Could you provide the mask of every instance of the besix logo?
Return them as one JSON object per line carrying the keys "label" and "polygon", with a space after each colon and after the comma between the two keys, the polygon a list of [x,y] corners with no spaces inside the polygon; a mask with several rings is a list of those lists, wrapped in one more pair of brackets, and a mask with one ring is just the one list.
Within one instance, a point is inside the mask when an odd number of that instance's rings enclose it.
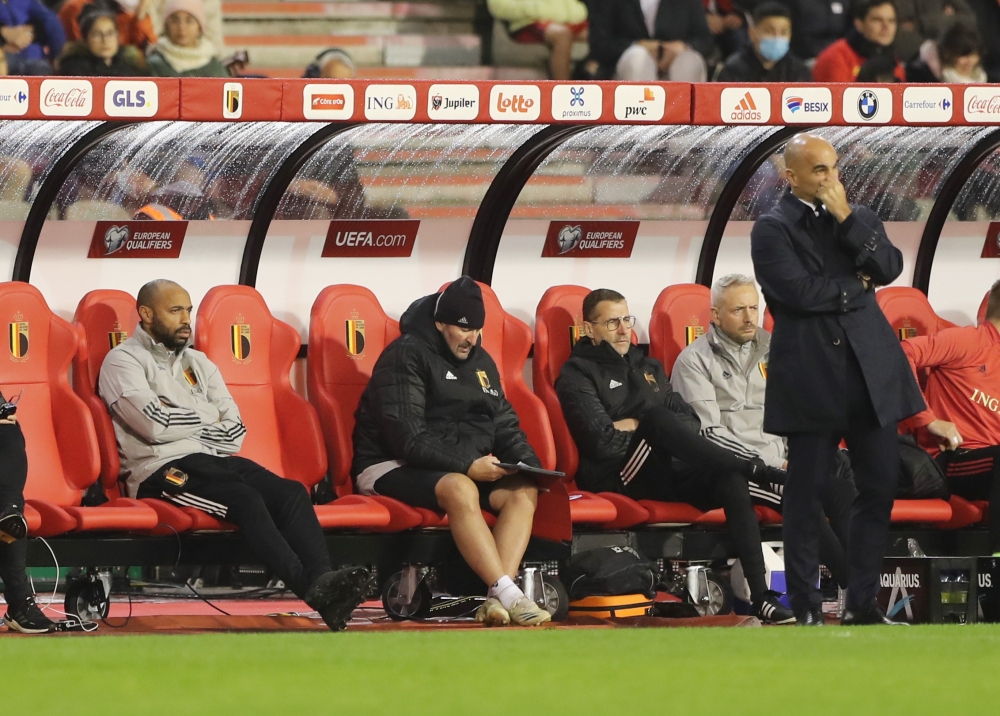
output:
{"label": "besix logo", "polygon": [[474,120],[478,117],[480,108],[480,96],[478,87],[474,85],[458,85],[436,84],[430,87],[428,91],[428,105],[427,110],[429,118],[433,120]]}
{"label": "besix logo", "polygon": [[365,92],[365,117],[370,120],[407,121],[413,119],[416,113],[417,98],[415,88],[410,85],[369,85]]}
{"label": "besix logo", "polygon": [[354,113],[354,90],[351,85],[341,84],[307,84],[303,89],[303,115],[306,119],[323,120],[343,120],[350,119]]}
{"label": "besix logo", "polygon": [[104,110],[107,115],[113,117],[154,117],[158,109],[158,87],[156,83],[151,81],[124,81],[112,80],[106,84],[104,92]]}
{"label": "besix logo", "polygon": [[22,79],[12,79],[2,78],[0,82],[0,116],[22,116],[27,113],[30,90],[27,81]]}
{"label": "besix logo", "polygon": [[601,118],[603,111],[603,89],[597,85],[584,85],[556,85],[552,91],[552,115],[554,120],[596,121]]}
{"label": "besix logo", "polygon": [[44,116],[73,117],[85,117],[91,114],[93,102],[93,87],[90,81],[73,79],[47,79],[42,81],[40,89],[40,111]]}
{"label": "besix logo", "polygon": [[615,118],[620,121],[647,122],[659,122],[665,114],[666,92],[662,86],[626,85],[619,85],[615,91]]}
{"label": "besix logo", "polygon": [[499,121],[534,121],[540,117],[541,101],[541,93],[539,87],[534,85],[493,85],[490,96],[490,115],[492,119]]}
{"label": "besix logo", "polygon": [[784,90],[782,97],[782,120],[787,123],[826,123],[832,119],[832,94],[828,88],[815,88],[799,87]]}
{"label": "besix logo", "polygon": [[722,90],[720,97],[720,111],[722,122],[729,124],[764,124],[770,120],[771,108],[771,96],[768,88],[758,87],[752,88],[726,88]]}

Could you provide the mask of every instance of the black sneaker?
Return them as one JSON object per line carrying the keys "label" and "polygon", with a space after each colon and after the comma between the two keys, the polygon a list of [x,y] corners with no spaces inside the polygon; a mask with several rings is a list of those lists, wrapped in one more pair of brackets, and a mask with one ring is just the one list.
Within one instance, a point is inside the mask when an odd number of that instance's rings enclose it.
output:
{"label": "black sneaker", "polygon": [[8,544],[25,537],[27,533],[27,525],[21,509],[14,504],[0,511],[0,541]]}
{"label": "black sneaker", "polygon": [[4,623],[10,630],[26,634],[41,634],[53,631],[56,625],[52,620],[48,619],[36,604],[34,597],[28,597],[16,605],[8,605],[8,609],[3,618]]}
{"label": "black sneaker", "polygon": [[796,620],[795,616],[791,609],[787,608],[778,601],[779,593],[769,590],[767,590],[765,599],[761,602],[755,605],[754,614],[762,623],[769,624],[794,624]]}
{"label": "black sneaker", "polygon": [[370,573],[364,567],[352,567],[326,573],[319,577],[306,593],[304,600],[308,606],[317,611],[330,629],[334,631],[344,630],[355,608],[363,602],[370,590]]}

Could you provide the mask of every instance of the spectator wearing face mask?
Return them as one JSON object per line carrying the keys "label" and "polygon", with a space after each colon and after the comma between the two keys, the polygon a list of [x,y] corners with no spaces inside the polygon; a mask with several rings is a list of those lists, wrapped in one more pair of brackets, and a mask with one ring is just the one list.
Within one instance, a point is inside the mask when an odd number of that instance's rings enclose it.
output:
{"label": "spectator wearing face mask", "polygon": [[907,82],[942,82],[958,84],[981,84],[989,81],[981,61],[983,52],[982,45],[978,32],[972,27],[958,21],[946,31],[938,42],[929,39],[921,46],[918,59],[907,66]]}
{"label": "spectator wearing face mask", "polygon": [[754,10],[749,35],[751,43],[729,57],[718,76],[717,81],[730,82],[811,82],[811,73],[804,63],[790,52],[792,32],[791,14],[785,6],[773,0],[766,0]]}
{"label": "spectator wearing face mask", "polygon": [[153,0],[67,0],[60,8],[58,15],[69,41],[84,39],[85,33],[82,32],[79,18],[83,10],[93,4],[101,4],[112,11],[119,33],[119,44],[123,46],[131,45],[145,51],[147,47],[156,43],[157,37],[148,11]]}
{"label": "spectator wearing face mask", "polygon": [[119,28],[117,24],[115,11],[106,5],[95,3],[84,7],[79,19],[80,28],[84,39],[69,43],[60,64],[61,74],[69,76],[91,76],[120,77],[148,75],[142,54],[133,46],[122,46],[119,42]]}

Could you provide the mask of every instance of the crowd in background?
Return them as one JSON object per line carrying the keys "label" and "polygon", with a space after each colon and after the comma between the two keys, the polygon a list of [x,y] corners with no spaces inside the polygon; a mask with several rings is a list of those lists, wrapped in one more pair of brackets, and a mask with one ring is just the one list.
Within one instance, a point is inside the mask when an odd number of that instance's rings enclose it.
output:
{"label": "crowd in background", "polygon": [[[591,79],[756,82],[949,82],[964,83],[1000,81],[1000,1],[991,0],[486,0],[491,15],[506,24],[513,41],[525,43],[546,43],[551,49],[550,73],[553,79]],[[571,42],[588,40],[590,55],[574,69],[570,61]]]}

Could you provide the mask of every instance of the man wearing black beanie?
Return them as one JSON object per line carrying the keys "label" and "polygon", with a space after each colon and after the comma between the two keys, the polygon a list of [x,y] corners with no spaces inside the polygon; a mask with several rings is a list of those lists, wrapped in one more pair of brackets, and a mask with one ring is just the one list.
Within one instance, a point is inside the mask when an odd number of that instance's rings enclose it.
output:
{"label": "man wearing black beanie", "polygon": [[[479,343],[486,316],[481,289],[471,278],[461,277],[442,292],[416,300],[400,320],[401,337],[386,347],[376,363],[356,414],[352,475],[359,493],[389,496],[412,506],[443,510],[448,516],[451,533],[462,556],[477,575],[489,586],[489,597],[475,617],[488,626],[518,625],[531,626],[547,623],[551,616],[523,594],[513,581],[529,540],[538,491],[533,482],[497,465],[501,463],[541,465],[520,427],[517,415],[503,393],[496,364]],[[482,514],[483,509],[498,515],[492,534]]]}

